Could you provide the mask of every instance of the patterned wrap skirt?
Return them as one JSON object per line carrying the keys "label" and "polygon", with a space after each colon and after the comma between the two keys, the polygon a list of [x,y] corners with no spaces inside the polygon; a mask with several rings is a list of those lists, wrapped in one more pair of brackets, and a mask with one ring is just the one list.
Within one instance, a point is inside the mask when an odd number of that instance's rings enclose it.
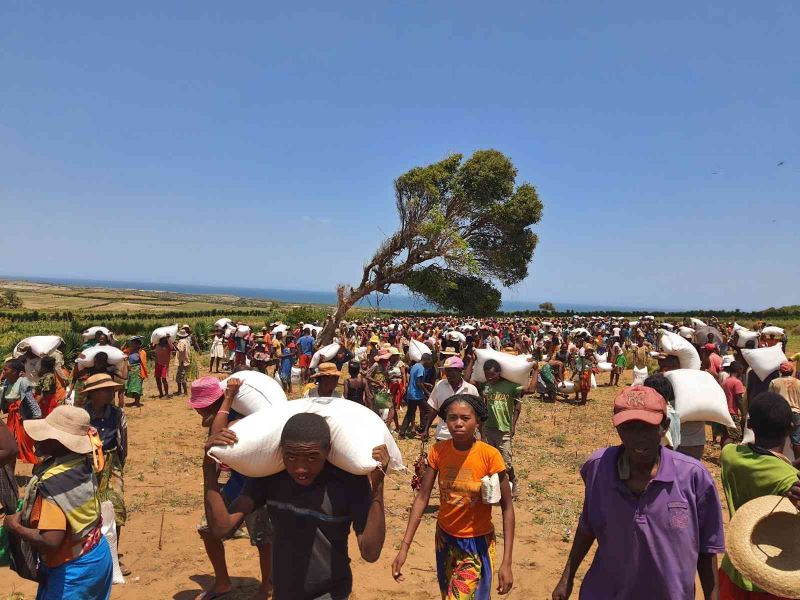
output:
{"label": "patterned wrap skirt", "polygon": [[496,545],[494,532],[483,536],[468,538],[459,538],[449,535],[437,526],[435,538],[437,573],[442,600],[489,600],[491,596]]}

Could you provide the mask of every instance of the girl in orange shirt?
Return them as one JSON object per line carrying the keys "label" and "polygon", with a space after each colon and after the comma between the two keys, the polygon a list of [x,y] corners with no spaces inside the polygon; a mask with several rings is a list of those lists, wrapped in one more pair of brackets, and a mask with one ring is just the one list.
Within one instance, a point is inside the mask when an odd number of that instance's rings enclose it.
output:
{"label": "girl in orange shirt", "polygon": [[484,476],[499,475],[504,539],[503,559],[498,574],[497,590],[501,595],[509,592],[513,584],[512,561],[515,521],[510,485],[502,457],[496,449],[481,441],[475,440],[475,432],[479,423],[488,417],[486,406],[479,397],[466,394],[457,394],[445,401],[438,414],[446,423],[453,439],[436,443],[428,456],[428,466],[423,476],[421,487],[412,505],[408,524],[399,552],[392,565],[392,575],[398,581],[403,581],[401,570],[425,509],[428,505],[434,482],[438,475],[440,501],[435,542],[438,581],[443,600],[488,600],[491,595],[495,550],[495,535],[491,515],[491,505],[482,503],[481,481]]}

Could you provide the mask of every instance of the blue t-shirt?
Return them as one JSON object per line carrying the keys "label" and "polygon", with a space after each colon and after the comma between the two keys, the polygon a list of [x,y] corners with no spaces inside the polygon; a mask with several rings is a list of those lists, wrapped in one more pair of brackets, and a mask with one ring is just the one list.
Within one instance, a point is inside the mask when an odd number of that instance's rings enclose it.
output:
{"label": "blue t-shirt", "polygon": [[421,384],[425,374],[425,367],[419,362],[412,366],[409,372],[409,376],[408,387],[406,397],[408,401],[421,401],[425,399],[425,396]]}
{"label": "blue t-shirt", "polygon": [[312,354],[315,340],[312,336],[308,335],[304,335],[298,339],[298,344],[302,353],[308,355]]}

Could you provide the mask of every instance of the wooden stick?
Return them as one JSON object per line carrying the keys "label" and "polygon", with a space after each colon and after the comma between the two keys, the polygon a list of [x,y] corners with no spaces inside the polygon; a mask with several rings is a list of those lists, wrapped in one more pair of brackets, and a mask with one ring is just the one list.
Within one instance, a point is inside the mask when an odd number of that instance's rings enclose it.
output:
{"label": "wooden stick", "polygon": [[159,550],[163,550],[162,549],[163,529],[165,513],[164,509],[162,509],[162,510],[159,535],[158,548]]}

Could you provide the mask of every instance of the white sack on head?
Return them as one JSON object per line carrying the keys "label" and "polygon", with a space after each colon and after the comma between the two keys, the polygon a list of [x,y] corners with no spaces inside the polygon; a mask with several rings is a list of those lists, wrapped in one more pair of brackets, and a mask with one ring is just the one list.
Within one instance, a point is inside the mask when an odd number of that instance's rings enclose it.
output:
{"label": "white sack on head", "polygon": [[755,374],[763,381],[773,373],[779,369],[781,363],[787,361],[787,359],[780,345],[776,345],[771,347],[741,350],[742,355]]}
{"label": "white sack on head", "polygon": [[661,352],[668,355],[677,356],[682,369],[700,369],[701,362],[697,350],[689,341],[678,335],[660,328],[660,346]]}
{"label": "white sack on head", "polygon": [[314,369],[318,368],[321,363],[328,362],[334,358],[339,351],[341,347],[339,343],[334,343],[325,346],[316,351],[312,357],[310,364],[310,368]]}
{"label": "white sack on head", "polygon": [[445,333],[445,337],[447,340],[454,341],[465,342],[466,338],[464,334],[458,331],[452,330]]}
{"label": "white sack on head", "polygon": [[400,451],[385,424],[375,413],[363,405],[342,398],[302,398],[285,404],[285,408],[257,412],[238,421],[230,426],[239,439],[235,445],[214,447],[207,453],[211,457],[248,477],[261,477],[271,475],[284,470],[280,447],[280,438],[285,424],[292,415],[303,413],[318,414],[326,419],[331,432],[331,450],[327,461],[350,473],[363,476],[378,467],[379,463],[372,458],[372,452],[375,447],[386,444],[390,457],[389,470],[405,470]]}
{"label": "white sack on head", "polygon": [[283,406],[288,400],[282,385],[274,379],[259,371],[242,371],[232,375],[221,382],[223,390],[227,389],[228,382],[232,379],[239,379],[242,383],[232,403],[232,408],[240,414],[246,416],[262,410]]}
{"label": "white sack on head", "polygon": [[691,340],[693,339],[695,333],[695,329],[685,326],[681,326],[678,330],[679,335],[684,338]]}
{"label": "white sack on head", "polygon": [[725,393],[715,378],[709,372],[693,369],[680,369],[667,372],[665,376],[672,383],[675,399],[675,408],[679,415],[681,422],[715,422],[728,427],[734,427],[734,423],[729,413]]}
{"label": "white sack on head", "polygon": [[691,318],[690,320],[692,324],[693,328],[697,329],[698,328],[707,326],[707,324],[701,320],[696,318]]}
{"label": "white sack on head", "polygon": [[284,324],[279,324],[272,329],[271,333],[274,335],[278,333],[286,333],[287,329],[288,329],[286,325]]}
{"label": "white sack on head", "polygon": [[757,347],[760,336],[758,332],[752,331],[742,328],[735,330],[734,336],[735,340],[735,345],[737,348],[744,349],[748,342],[752,341]]}
{"label": "white sack on head", "polygon": [[772,337],[783,337],[785,333],[784,329],[776,326],[767,326],[762,329],[761,334],[765,336]]}
{"label": "white sack on head", "polygon": [[20,341],[13,350],[12,355],[16,358],[23,354],[20,348],[27,344],[30,349],[36,356],[43,357],[48,355],[57,349],[64,341],[58,336],[49,335],[45,336],[31,336]]}
{"label": "white sack on head", "polygon": [[96,355],[103,352],[107,355],[109,365],[118,367],[125,361],[127,357],[123,351],[113,346],[107,345],[100,346],[96,345],[82,351],[76,359],[76,363],[79,369],[94,367]]}
{"label": "white sack on head", "polygon": [[240,325],[236,327],[236,337],[244,337],[250,334],[251,333],[251,329],[249,326],[245,325]]}
{"label": "white sack on head", "polygon": [[410,341],[408,354],[411,361],[415,362],[419,362],[421,359],[423,354],[432,354],[431,349],[425,344],[416,340],[412,339]]}
{"label": "white sack on head", "polygon": [[484,366],[486,361],[492,359],[497,361],[501,367],[501,377],[509,381],[525,386],[529,383],[531,370],[534,364],[533,362],[529,362],[525,356],[517,356],[502,352],[498,352],[492,349],[475,349],[476,360],[473,372],[473,379],[478,382],[485,382]]}
{"label": "white sack on head", "polygon": [[82,337],[83,341],[88,341],[94,338],[98,331],[103,333],[110,338],[112,335],[111,331],[107,328],[103,326],[93,326],[88,328],[82,332]]}
{"label": "white sack on head", "polygon": [[226,329],[228,325],[232,323],[231,319],[227,318],[221,318],[215,322],[214,325],[215,329],[222,329],[222,330]]}
{"label": "white sack on head", "polygon": [[162,339],[169,335],[170,341],[174,342],[177,336],[178,329],[178,325],[176,324],[174,325],[161,327],[157,328],[152,332],[151,337],[151,343],[156,344]]}

